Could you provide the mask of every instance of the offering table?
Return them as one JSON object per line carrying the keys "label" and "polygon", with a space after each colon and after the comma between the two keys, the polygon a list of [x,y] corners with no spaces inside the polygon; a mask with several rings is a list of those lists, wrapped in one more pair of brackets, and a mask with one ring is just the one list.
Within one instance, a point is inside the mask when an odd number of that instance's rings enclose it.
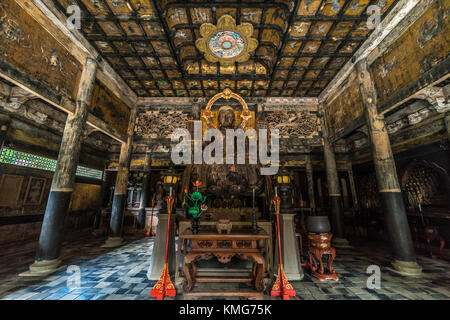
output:
{"label": "offering table", "polygon": [[[263,220],[258,220],[257,223],[258,228],[262,229],[265,233],[269,235],[269,239],[265,239],[261,240],[259,246],[264,245],[265,254],[265,278],[272,278],[273,274],[273,247],[272,232],[273,226],[271,221]],[[175,282],[178,283],[184,278],[180,276],[180,262],[187,253],[187,240],[179,237],[178,238],[176,264],[177,267],[175,273]],[[240,221],[232,220],[233,228],[234,232],[251,233],[251,221]],[[216,231],[216,221],[201,220],[200,225],[200,233],[208,232],[215,233]],[[190,220],[179,217],[178,234],[183,234],[191,228],[192,221]]]}
{"label": "offering table", "polygon": [[[253,285],[258,292],[264,291],[264,279],[265,261],[257,246],[258,240],[269,240],[269,235],[262,230],[257,234],[252,234],[250,230],[237,230],[228,234],[219,234],[212,232],[204,232],[194,235],[189,229],[178,236],[183,240],[192,240],[192,248],[184,258],[183,265],[184,282],[183,287],[184,292],[190,292],[196,283],[207,282],[238,282],[247,283]],[[203,260],[208,260],[215,257],[221,263],[228,263],[235,256],[243,260],[253,261],[252,278],[208,277],[197,277],[196,272],[196,262]]]}

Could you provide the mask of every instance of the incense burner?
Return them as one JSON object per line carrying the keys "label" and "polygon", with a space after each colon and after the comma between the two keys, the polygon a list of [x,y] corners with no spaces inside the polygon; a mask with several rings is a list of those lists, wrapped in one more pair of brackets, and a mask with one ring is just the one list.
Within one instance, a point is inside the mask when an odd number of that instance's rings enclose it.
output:
{"label": "incense burner", "polygon": [[232,225],[231,221],[228,219],[220,219],[216,224],[217,233],[222,234],[222,231],[226,231],[227,234],[229,234],[231,233]]}

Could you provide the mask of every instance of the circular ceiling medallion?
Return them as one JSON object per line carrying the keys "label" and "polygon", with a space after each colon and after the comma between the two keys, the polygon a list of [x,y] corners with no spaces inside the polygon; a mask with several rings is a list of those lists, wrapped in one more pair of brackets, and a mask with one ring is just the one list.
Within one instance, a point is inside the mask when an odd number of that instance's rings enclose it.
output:
{"label": "circular ceiling medallion", "polygon": [[247,42],[245,38],[240,34],[234,31],[228,30],[223,30],[212,34],[208,40],[208,44],[207,48],[211,54],[219,59],[233,59],[238,57],[243,54],[246,50],[247,46]]}
{"label": "circular ceiling medallion", "polygon": [[242,63],[248,61],[251,52],[252,52],[258,47],[258,40],[252,38],[253,34],[253,26],[249,23],[243,23],[238,26],[237,27],[234,18],[228,15],[221,16],[217,22],[217,26],[207,23],[202,24],[200,28],[200,38],[196,40],[196,46],[200,52],[204,53],[206,60],[212,63],[218,62],[222,65],[228,66],[235,62]]}

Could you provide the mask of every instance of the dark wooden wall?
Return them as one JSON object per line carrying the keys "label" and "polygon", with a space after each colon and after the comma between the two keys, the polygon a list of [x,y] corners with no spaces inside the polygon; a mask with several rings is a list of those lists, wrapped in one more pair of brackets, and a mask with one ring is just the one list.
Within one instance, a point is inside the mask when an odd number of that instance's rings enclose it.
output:
{"label": "dark wooden wall", "polygon": [[[37,239],[39,235],[53,174],[52,172],[3,164],[0,164],[0,244],[21,240]],[[71,201],[70,209],[68,217],[66,221],[66,230],[70,231],[85,228],[91,225],[94,213],[98,207],[98,197],[100,196],[101,180],[97,180],[81,177],[77,177]],[[30,194],[30,181],[42,180],[44,183],[41,191],[36,191],[42,195],[33,198]]]}

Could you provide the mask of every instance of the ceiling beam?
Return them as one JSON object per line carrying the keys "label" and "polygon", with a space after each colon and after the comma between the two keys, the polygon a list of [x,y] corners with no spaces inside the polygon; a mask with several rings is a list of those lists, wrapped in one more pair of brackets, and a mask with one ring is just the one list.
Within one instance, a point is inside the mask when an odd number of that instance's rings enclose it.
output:
{"label": "ceiling beam", "polygon": [[[172,56],[176,63],[179,72],[182,76],[184,79],[186,75],[183,66],[182,61],[180,61],[179,55],[178,55],[174,45],[173,38],[170,33],[170,29],[165,19],[165,16],[163,16],[159,7],[157,1],[151,0],[152,5],[153,3],[154,10],[156,10],[157,15],[163,28],[164,34],[167,39],[168,46]],[[185,81],[183,81],[183,84],[184,88],[187,92],[189,95]],[[174,92],[176,91],[172,88]],[[172,87],[172,82],[171,85]]]}
{"label": "ceiling beam", "polygon": [[315,14],[317,15],[305,15],[297,16],[295,20],[294,21],[308,22],[317,21],[338,21],[336,22],[345,21],[367,21],[368,17],[368,16],[364,14],[360,15],[353,16],[351,15],[331,16],[323,15]]}
{"label": "ceiling beam", "polygon": [[[52,95],[52,92],[44,88],[47,94],[42,94],[36,91],[34,87],[28,83],[24,84],[20,79],[19,81],[7,74],[0,72],[0,77],[5,79],[11,83],[32,94],[36,98],[38,98],[60,110],[66,113],[73,113],[75,110],[75,102],[64,96],[60,97],[61,96],[55,95],[49,97],[48,94]],[[120,142],[126,142],[126,137],[121,133],[104,122],[91,114],[88,114],[87,120],[87,124],[96,129],[100,131],[106,135]]]}
{"label": "ceiling beam", "polygon": [[270,81],[268,90],[267,91],[267,95],[269,95],[273,89],[272,86],[275,79],[276,70],[279,63],[281,59],[282,53],[284,50],[286,45],[289,38],[290,28],[298,11],[299,6],[301,1],[300,0],[296,0],[295,3],[294,8],[292,8],[292,12],[290,13],[289,18],[285,18],[288,19],[288,24],[284,32],[284,34],[281,41],[281,46],[280,46],[273,66],[274,66]]}
{"label": "ceiling beam", "polygon": [[[206,105],[209,99],[205,97],[196,97],[198,98],[190,97],[191,98],[183,97],[142,97],[138,99],[137,104],[138,107],[147,107],[165,105],[173,105],[175,106],[197,104],[202,104]],[[267,105],[274,105],[279,106],[280,104],[293,105],[298,105],[304,107],[318,107],[318,98],[310,97],[249,97],[245,99],[249,104],[256,103]]]}
{"label": "ceiling beam", "polygon": [[[268,1],[258,2],[236,1],[232,2],[228,1],[219,2],[221,1],[213,1],[209,2],[205,2],[201,3],[201,7],[218,8],[244,8],[248,7],[259,8],[266,8],[279,7],[286,11],[290,11],[288,7],[285,3],[279,2]],[[195,8],[199,6],[199,3],[195,2],[182,1],[180,2],[174,2],[167,4],[163,10],[164,15],[169,8]]]}
{"label": "ceiling beam", "polygon": [[[358,22],[353,22],[353,25],[348,32],[344,38],[334,52],[340,52],[343,47],[350,39],[353,41],[359,41],[360,43],[365,40],[366,36],[361,40],[356,40],[353,36],[353,32],[358,28],[359,24]],[[343,6],[338,15],[341,18],[347,10],[350,5],[350,1],[346,1]],[[325,36],[331,36],[335,30],[338,24],[338,21],[334,21],[331,27]],[[317,78],[320,78],[324,72],[328,69],[333,59],[329,59],[326,63],[322,71],[318,74]],[[306,93],[307,95],[311,89],[315,87],[315,86],[319,80],[316,80],[311,87]],[[375,0],[370,0],[364,9],[372,5]],[[324,46],[324,42],[322,42],[320,47],[318,51],[320,52]],[[333,40],[335,39],[333,36]]]}
{"label": "ceiling beam", "polygon": [[[346,36],[314,36],[301,36],[299,37],[289,36],[288,40],[295,41],[330,41],[328,40],[337,41],[347,40],[349,39],[353,41],[362,41],[366,40],[366,36],[354,36],[350,37]],[[158,41],[166,41],[166,37],[162,36],[128,36],[130,35],[120,36],[115,35],[113,36],[108,36],[108,40],[113,41],[137,42]],[[87,36],[86,35],[86,39],[90,41],[105,41],[105,37],[97,35]],[[195,41],[183,41],[176,45],[175,48],[179,47],[183,47],[189,45],[195,45]],[[265,42],[266,45],[276,47],[270,42]]]}

